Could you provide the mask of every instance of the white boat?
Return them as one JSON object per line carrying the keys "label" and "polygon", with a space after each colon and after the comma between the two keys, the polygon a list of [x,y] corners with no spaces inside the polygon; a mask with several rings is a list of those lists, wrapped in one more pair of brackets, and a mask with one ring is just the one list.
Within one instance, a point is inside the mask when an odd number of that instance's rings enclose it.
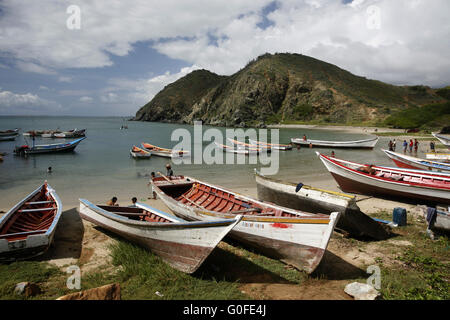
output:
{"label": "white boat", "polygon": [[42,185],[32,192],[1,217],[0,222],[0,261],[11,261],[31,258],[42,254],[47,251],[53,240],[56,228],[62,213],[62,205],[61,201],[53,188],[45,181]]}
{"label": "white boat", "polygon": [[133,146],[131,150],[130,148],[130,153],[133,158],[138,159],[148,159],[151,157],[152,153],[148,151],[137,147],[138,146]]}
{"label": "white boat", "polygon": [[14,141],[16,139],[17,135],[12,135],[8,136],[0,136],[0,141]]}
{"label": "white boat", "polygon": [[12,129],[8,130],[0,131],[0,137],[14,136],[18,135],[19,130],[17,127],[16,129]]}
{"label": "white boat", "polygon": [[426,155],[426,159],[431,160],[439,160],[445,162],[446,162],[450,161],[450,153],[440,152],[429,152],[424,155]]}
{"label": "white boat", "polygon": [[388,238],[389,234],[381,225],[370,217],[364,214],[357,205],[355,196],[339,192],[321,189],[299,183],[293,183],[282,181],[273,177],[264,176],[255,169],[255,174],[257,189],[258,199],[305,212],[329,214],[333,212],[340,212],[341,215],[337,224],[337,228],[344,230],[353,236],[360,237],[370,237],[374,239],[381,240]]}
{"label": "white boat", "polygon": [[243,213],[243,218],[230,233],[230,237],[256,249],[270,257],[277,259],[309,273],[313,272],[320,262],[327,247],[331,235],[340,215],[339,212],[334,212],[329,215],[308,213],[253,199],[218,186],[203,182],[190,177],[178,176],[167,177],[163,176],[152,178],[152,185],[154,190],[171,211],[181,218],[189,220],[215,221],[219,219],[227,219]]}
{"label": "white boat", "polygon": [[362,164],[330,157],[324,155],[316,152],[320,159],[344,192],[356,193],[370,195],[387,197],[391,198],[396,197],[406,198],[414,200],[418,203],[421,201],[436,203],[450,203],[450,174],[440,173],[429,171],[373,166],[374,171],[372,174],[365,172],[361,168],[367,166]]}
{"label": "white boat", "polygon": [[382,150],[398,167],[403,168],[423,170],[427,170],[441,172],[450,172],[450,164],[446,164],[441,162],[432,161],[418,158],[382,149]]}
{"label": "white boat", "polygon": [[440,134],[434,133],[431,134],[450,150],[450,137],[445,136]]}
{"label": "white boat", "polygon": [[254,145],[258,146],[262,146],[269,147],[276,150],[280,150],[284,151],[293,149],[291,144],[276,144],[264,142],[256,141],[258,140],[249,139],[249,142]]}
{"label": "white boat", "polygon": [[260,149],[261,152],[267,152],[267,153],[271,152],[271,148],[270,146],[262,145],[257,145],[245,143],[240,141],[229,138],[227,138],[233,145],[240,149],[256,150]]}
{"label": "white boat", "polygon": [[292,138],[291,141],[294,144],[305,146],[321,147],[332,148],[366,148],[373,149],[380,138],[377,137],[369,139],[350,141],[334,141],[316,140],[297,138]]}
{"label": "white boat", "polygon": [[250,155],[256,154],[254,155],[256,155],[263,151],[259,148],[236,148],[226,145],[225,145],[215,142],[216,148],[217,148],[225,152],[237,154]]}
{"label": "white boat", "polygon": [[141,203],[136,203],[136,207],[124,207],[96,205],[84,199],[79,199],[80,203],[79,211],[82,218],[143,246],[162,258],[167,263],[174,268],[187,273],[192,273],[196,271],[222,239],[232,230],[235,225],[241,221],[242,217],[237,215],[234,219],[225,219],[208,222],[188,222]]}

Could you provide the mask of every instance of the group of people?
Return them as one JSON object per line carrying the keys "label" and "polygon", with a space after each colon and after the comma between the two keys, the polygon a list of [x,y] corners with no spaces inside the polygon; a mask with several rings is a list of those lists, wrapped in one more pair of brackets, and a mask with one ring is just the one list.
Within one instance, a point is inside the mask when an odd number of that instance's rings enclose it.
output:
{"label": "group of people", "polygon": [[[170,178],[174,175],[173,171],[170,164],[168,164],[170,163],[166,164],[166,177]],[[113,196],[106,204],[109,206],[120,206],[117,202],[117,197]],[[150,185],[152,181],[156,176],[155,172],[151,172],[151,176],[148,184],[146,185],[148,186]],[[137,198],[133,196],[132,200],[132,204],[128,207],[136,207]],[[147,199],[156,199],[156,193],[153,189],[153,186],[152,189],[152,196]]]}
{"label": "group of people", "polygon": [[409,145],[409,152],[412,153],[413,147],[416,154],[418,150],[419,143],[417,139],[414,139],[414,143],[412,139],[411,138],[409,144],[408,143],[405,139],[403,142],[403,152],[406,153]]}

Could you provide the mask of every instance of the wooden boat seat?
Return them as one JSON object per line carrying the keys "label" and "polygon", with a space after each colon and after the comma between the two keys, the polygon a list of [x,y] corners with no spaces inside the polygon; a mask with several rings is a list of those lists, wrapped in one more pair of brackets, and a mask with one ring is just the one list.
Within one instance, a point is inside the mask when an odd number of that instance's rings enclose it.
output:
{"label": "wooden boat seat", "polygon": [[21,236],[28,235],[36,233],[44,233],[48,231],[46,230],[35,230],[33,231],[21,232],[5,234],[0,235],[0,238],[4,238],[11,237]]}
{"label": "wooden boat seat", "polygon": [[51,210],[56,210],[56,208],[54,207],[46,207],[48,208],[44,208],[30,209],[21,209],[17,211],[19,212],[35,212]]}
{"label": "wooden boat seat", "polygon": [[35,201],[33,202],[26,202],[25,205],[30,205],[45,204],[55,203],[55,201]]}

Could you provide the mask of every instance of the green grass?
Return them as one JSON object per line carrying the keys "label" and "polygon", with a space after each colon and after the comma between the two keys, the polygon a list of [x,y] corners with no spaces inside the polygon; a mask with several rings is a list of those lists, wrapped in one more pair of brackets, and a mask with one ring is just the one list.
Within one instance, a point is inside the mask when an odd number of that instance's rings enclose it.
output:
{"label": "green grass", "polygon": [[[7,299],[25,299],[25,297],[14,293],[15,285],[21,282],[31,282],[36,284],[43,288],[46,283],[54,281],[62,275],[62,273],[59,269],[44,262],[34,261],[21,261],[8,264],[0,264],[0,299],[4,300]],[[42,294],[32,298],[36,299],[43,299],[46,295],[59,294],[56,292],[60,292],[56,286],[55,286],[49,290],[45,289]]]}
{"label": "green grass", "polygon": [[427,105],[420,107],[414,106],[395,113],[388,117],[385,121],[385,125],[390,126],[397,128],[401,128],[405,129],[410,128],[421,128],[426,129],[435,126],[440,126],[442,117],[449,118],[450,112],[450,102],[444,102],[446,103],[432,104]]}

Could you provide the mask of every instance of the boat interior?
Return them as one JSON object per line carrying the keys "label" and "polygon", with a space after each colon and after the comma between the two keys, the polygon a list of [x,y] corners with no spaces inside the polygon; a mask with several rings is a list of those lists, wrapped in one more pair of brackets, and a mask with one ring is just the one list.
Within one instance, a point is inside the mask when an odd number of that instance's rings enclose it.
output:
{"label": "boat interior", "polygon": [[169,223],[173,223],[172,221],[165,218],[153,212],[148,211],[140,208],[134,207],[121,207],[117,206],[97,205],[100,208],[107,211],[121,216],[126,217],[131,220],[143,221],[152,222]]}
{"label": "boat interior", "polygon": [[57,212],[57,205],[53,198],[46,195],[47,188],[44,185],[41,190],[35,195],[29,199],[14,213],[6,220],[0,228],[0,239],[6,239],[9,241],[13,241],[26,239],[29,235],[45,233],[53,222]]}
{"label": "boat interior", "polygon": [[[170,182],[163,177],[157,177],[153,180],[156,186],[162,190],[167,195],[179,202],[185,205],[198,208],[204,210],[236,215],[241,214],[256,216],[269,216],[297,218],[300,216],[293,213],[284,211],[282,208],[265,206],[259,202],[243,199],[233,193],[224,191],[202,183],[191,181],[187,178],[180,176],[176,176],[171,178]],[[320,214],[314,217],[320,218]]]}

